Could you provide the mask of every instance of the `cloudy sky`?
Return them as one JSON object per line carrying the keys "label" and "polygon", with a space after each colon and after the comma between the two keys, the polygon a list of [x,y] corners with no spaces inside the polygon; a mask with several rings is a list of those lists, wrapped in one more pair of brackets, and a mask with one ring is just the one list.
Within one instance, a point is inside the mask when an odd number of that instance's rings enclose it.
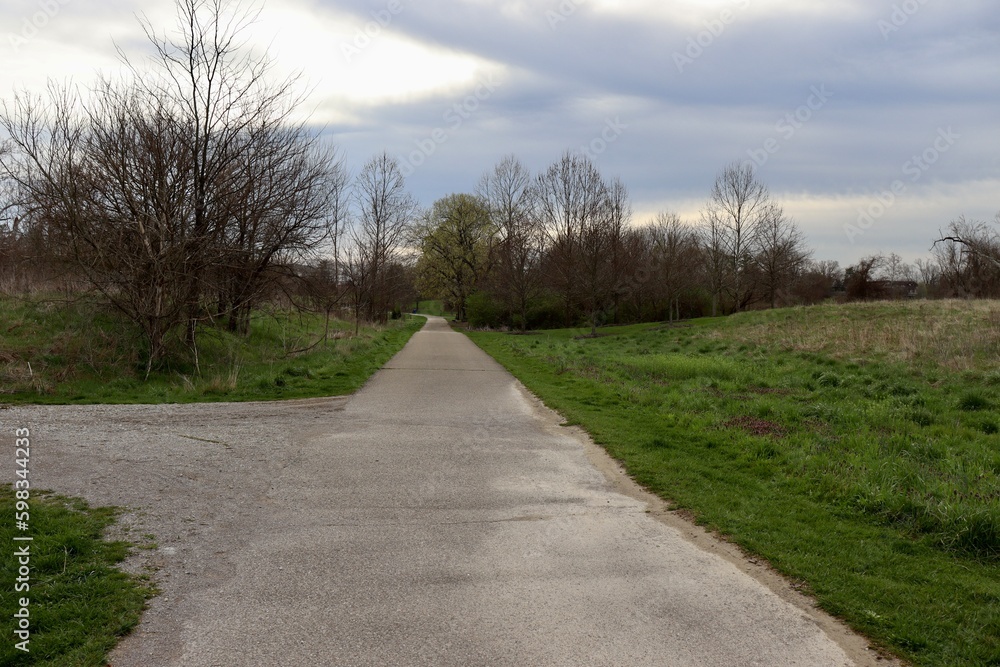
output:
{"label": "cloudy sky", "polygon": [[[774,195],[806,233],[818,259],[836,259],[844,265],[874,251],[897,252],[909,260],[926,255],[937,231],[957,216],[993,221],[1000,207],[1000,14],[993,0],[372,0],[266,0],[249,42],[273,56],[279,73],[300,72],[309,91],[310,122],[341,148],[355,172],[374,154],[385,149],[404,164],[412,191],[426,206],[447,193],[472,191],[481,174],[510,152],[536,172],[568,150],[587,151],[607,176],[620,176],[631,190],[637,224],[666,209],[695,222],[717,172],[733,160],[753,160]],[[47,79],[85,83],[117,67],[114,44],[135,56],[147,50],[135,17],[140,11],[165,30],[174,24],[172,0],[0,0],[0,96],[9,97],[15,89],[42,89]]]}

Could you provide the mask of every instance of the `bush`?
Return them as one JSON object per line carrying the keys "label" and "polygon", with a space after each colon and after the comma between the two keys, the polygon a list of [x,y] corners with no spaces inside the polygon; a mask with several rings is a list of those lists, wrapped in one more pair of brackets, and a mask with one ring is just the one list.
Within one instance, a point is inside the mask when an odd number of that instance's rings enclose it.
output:
{"label": "bush", "polygon": [[469,325],[478,328],[500,328],[505,322],[505,313],[503,307],[487,292],[478,291],[469,296],[466,302],[466,312]]}
{"label": "bush", "polygon": [[532,303],[527,312],[527,329],[538,329],[557,328],[565,326],[565,312],[559,299],[553,295],[547,294]]}
{"label": "bush", "polygon": [[987,397],[981,393],[976,391],[971,391],[964,394],[960,399],[958,405],[959,409],[963,411],[979,411],[991,408],[991,403]]}

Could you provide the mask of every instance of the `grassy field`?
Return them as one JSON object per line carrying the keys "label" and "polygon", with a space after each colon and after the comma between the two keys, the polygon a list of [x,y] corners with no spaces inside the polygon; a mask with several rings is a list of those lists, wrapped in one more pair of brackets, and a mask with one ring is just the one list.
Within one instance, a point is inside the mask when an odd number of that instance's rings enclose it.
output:
{"label": "grassy field", "polygon": [[[0,403],[146,403],[291,399],[353,393],[404,344],[424,320],[410,317],[379,327],[363,327],[356,337],[353,323],[333,321],[328,340],[322,341],[325,321],[320,316],[277,310],[257,312],[253,317],[250,336],[245,338],[207,327],[198,330],[199,369],[191,362],[175,362],[155,371],[148,380],[144,380],[144,364],[128,325],[108,309],[81,301],[31,300],[0,298]],[[175,358],[188,359],[192,356],[182,350]]]}
{"label": "grassy field", "polygon": [[1000,302],[916,302],[840,305],[746,313],[724,319],[606,329],[599,338],[584,337],[584,330],[561,330],[528,335],[470,332],[469,336],[572,422],[582,425],[643,484],[796,581],[826,609],[889,650],[921,666],[1000,665]]}
{"label": "grassy field", "polygon": [[[18,533],[14,527],[15,497],[10,485],[0,486],[0,541],[8,551],[0,561],[0,633],[4,638],[0,645],[0,664],[63,667],[100,667],[106,664],[105,655],[119,639],[137,624],[146,601],[154,592],[146,578],[127,575],[113,567],[129,553],[129,545],[121,541],[110,542],[102,539],[103,530],[114,521],[115,512],[107,508],[90,508],[84,502],[45,494],[32,490],[30,500],[30,533]],[[19,612],[21,597],[29,598],[30,654],[18,650],[14,614]],[[28,591],[15,591],[20,563],[9,555],[23,544],[30,544],[30,575]],[[33,542],[13,542],[15,534],[33,536]]]}

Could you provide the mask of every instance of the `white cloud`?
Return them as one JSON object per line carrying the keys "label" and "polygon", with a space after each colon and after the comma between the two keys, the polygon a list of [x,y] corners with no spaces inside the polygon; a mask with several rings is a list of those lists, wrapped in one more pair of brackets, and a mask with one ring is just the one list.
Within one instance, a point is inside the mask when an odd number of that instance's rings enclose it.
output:
{"label": "white cloud", "polygon": [[362,16],[302,2],[287,2],[268,6],[254,30],[255,44],[266,47],[283,74],[301,73],[312,90],[311,98],[317,106],[313,121],[323,123],[348,123],[360,120],[366,108],[386,104],[399,104],[468,87],[489,71],[500,69],[498,65],[469,54],[416,40],[397,30],[395,24],[399,14],[406,11],[405,6],[394,2]]}

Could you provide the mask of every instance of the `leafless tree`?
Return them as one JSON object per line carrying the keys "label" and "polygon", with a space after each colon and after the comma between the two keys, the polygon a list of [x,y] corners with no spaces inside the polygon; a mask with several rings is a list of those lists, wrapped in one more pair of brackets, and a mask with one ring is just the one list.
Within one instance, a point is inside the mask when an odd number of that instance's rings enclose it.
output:
{"label": "leafless tree", "polygon": [[544,233],[533,206],[534,202],[533,184],[530,173],[516,157],[508,155],[480,180],[477,192],[487,209],[492,225],[492,238],[490,246],[493,270],[493,288],[514,317],[514,321],[523,331],[527,325],[529,305],[537,295],[540,285],[540,264],[545,243]]}
{"label": "leafless tree", "polygon": [[796,303],[809,305],[819,303],[830,297],[835,291],[843,289],[844,272],[837,261],[828,260],[820,261],[806,261],[802,269],[791,283],[789,292]]}
{"label": "leafless tree", "polygon": [[805,237],[794,222],[785,216],[780,206],[771,202],[762,215],[757,233],[757,248],[755,259],[759,272],[763,290],[772,308],[776,307],[779,292],[790,284],[792,280],[803,268],[811,253],[806,248]]}
{"label": "leafless tree", "polygon": [[[0,170],[0,293],[6,290],[12,291],[16,282],[15,267],[19,262],[16,249],[19,233],[18,225],[19,221],[15,199],[15,184]],[[11,151],[8,141],[0,141],[0,166],[9,158]]]}
{"label": "leafless tree", "polygon": [[[184,273],[189,281],[186,300],[187,338],[195,351],[196,324],[207,315],[202,298],[207,291],[219,292],[218,306],[226,314],[232,313],[232,328],[245,327],[247,310],[259,288],[253,284],[272,254],[252,237],[252,232],[270,230],[274,217],[252,209],[269,207],[269,192],[253,203],[240,199],[248,190],[288,174],[266,174],[268,170],[294,168],[289,165],[313,149],[307,133],[289,121],[291,114],[301,101],[294,76],[274,83],[269,76],[273,62],[266,56],[257,56],[244,46],[244,37],[260,11],[228,0],[176,0],[177,23],[173,34],[159,34],[147,18],[140,22],[154,50],[155,69],[152,73],[132,67],[135,85],[151,99],[167,100],[184,125],[180,148],[186,153],[190,204],[190,237],[198,239],[200,252],[189,253]],[[232,278],[222,287],[208,285],[213,262],[221,248],[228,249],[228,262],[240,264],[237,276],[222,274]],[[266,154],[282,145],[284,139],[288,148],[284,156]],[[313,216],[306,215],[309,227],[314,227]],[[295,227],[300,221],[279,223]],[[119,50],[123,60],[129,64],[128,56]],[[277,188],[290,186],[282,181]]]}
{"label": "leafless tree", "polygon": [[[581,267],[582,236],[586,230],[591,237],[588,242],[591,252],[602,252],[600,236],[595,233],[608,221],[607,186],[596,167],[588,157],[568,151],[536,179],[536,209],[548,239],[548,262],[550,283],[563,302],[567,326],[572,323],[575,303],[586,295],[581,294],[581,273],[587,269]],[[596,274],[592,286],[597,287],[600,283]]]}
{"label": "leafless tree", "polygon": [[901,256],[893,252],[885,257],[885,265],[882,272],[885,280],[892,281],[905,281],[914,280],[915,275],[912,267],[903,260]]}
{"label": "leafless tree", "polygon": [[351,232],[352,248],[347,256],[351,283],[355,292],[356,317],[362,314],[370,321],[382,322],[386,321],[399,285],[393,278],[399,274],[391,268],[404,260],[402,252],[418,213],[418,204],[406,189],[404,177],[396,159],[383,152],[370,160],[359,173],[354,184],[354,220]]}
{"label": "leafless tree", "polygon": [[169,332],[182,325],[197,365],[196,324],[212,315],[207,298],[216,298],[215,315],[229,315],[234,329],[245,329],[250,305],[263,291],[262,283],[276,265],[316,246],[324,238],[329,205],[335,194],[339,165],[302,126],[291,122],[291,114],[301,98],[293,93],[293,80],[268,84],[269,59],[252,56],[241,41],[256,14],[223,0],[178,0],[176,32],[158,37],[148,21],[141,22],[154,48],[153,70],[134,68],[126,81],[100,80],[85,100],[74,89],[53,87],[48,101],[20,96],[0,114],[0,124],[12,138],[14,156],[0,160],[1,171],[18,185],[18,206],[32,226],[42,230],[54,252],[72,261],[103,294],[141,329],[147,348],[147,373],[164,353]]}
{"label": "leafless tree", "polygon": [[195,246],[180,221],[186,218],[184,194],[188,165],[179,146],[181,128],[164,104],[149,109],[145,99],[133,90],[121,90],[108,85],[86,113],[80,111],[80,101],[71,89],[53,89],[49,102],[17,96],[13,108],[7,107],[0,121],[17,147],[16,157],[4,167],[19,186],[20,206],[32,226],[43,229],[56,255],[73,261],[94,286],[141,329],[147,346],[148,370],[163,351],[165,335],[177,324],[184,301],[186,251]]}
{"label": "leafless tree", "polygon": [[608,211],[607,231],[609,247],[610,274],[609,278],[614,322],[620,322],[620,300],[634,289],[632,271],[629,262],[630,258],[625,243],[633,212],[628,188],[620,178],[616,177],[609,184],[607,192],[609,210]]}
{"label": "leafless tree", "polygon": [[703,273],[706,286],[711,296],[711,308],[712,316],[716,317],[719,313],[722,297],[732,271],[733,264],[728,253],[728,245],[726,241],[727,231],[721,219],[716,216],[704,216],[698,229],[699,243],[702,250],[702,261]]}
{"label": "leafless tree", "polygon": [[668,320],[680,319],[680,297],[683,292],[693,286],[696,280],[701,256],[698,245],[699,239],[695,229],[684,223],[676,213],[668,212],[659,212],[648,230],[650,248],[654,259],[654,277],[662,288],[667,301]]}
{"label": "leafless tree", "polygon": [[292,273],[292,267],[327,239],[336,245],[336,234],[344,222],[337,217],[344,215],[342,202],[346,192],[346,169],[334,152],[316,145],[301,126],[286,129],[276,128],[247,136],[249,141],[260,145],[246,147],[246,157],[234,171],[224,195],[229,199],[224,205],[224,226],[218,242],[210,283],[216,287],[218,297],[216,313],[227,316],[230,330],[244,333],[248,330],[251,311],[266,294],[278,275]]}
{"label": "leafless tree", "polygon": [[762,228],[772,210],[772,202],[766,186],[758,179],[752,164],[748,162],[734,162],[726,167],[715,179],[708,203],[702,213],[702,223],[712,266],[713,290],[726,293],[734,311],[743,310],[754,298],[756,289],[754,256],[758,250]]}
{"label": "leafless tree", "polygon": [[813,261],[809,262],[809,270],[816,272],[825,277],[830,283],[831,288],[841,284],[844,279],[844,270],[840,267],[839,262],[832,260],[823,260],[819,261]]}
{"label": "leafless tree", "polygon": [[[942,279],[954,296],[992,297],[1000,295],[1000,234],[985,222],[969,220],[962,216],[950,223],[947,232],[934,242],[933,249],[942,273]],[[996,220],[1000,224],[1000,213]]]}
{"label": "leafless tree", "polygon": [[848,298],[865,301],[883,298],[886,294],[883,283],[879,280],[880,272],[884,271],[885,261],[884,256],[877,254],[862,258],[858,263],[848,268],[845,272],[845,288]]}
{"label": "leafless tree", "polygon": [[925,296],[929,297],[933,296],[940,279],[940,268],[936,262],[930,259],[918,258],[915,263],[916,278]]}

